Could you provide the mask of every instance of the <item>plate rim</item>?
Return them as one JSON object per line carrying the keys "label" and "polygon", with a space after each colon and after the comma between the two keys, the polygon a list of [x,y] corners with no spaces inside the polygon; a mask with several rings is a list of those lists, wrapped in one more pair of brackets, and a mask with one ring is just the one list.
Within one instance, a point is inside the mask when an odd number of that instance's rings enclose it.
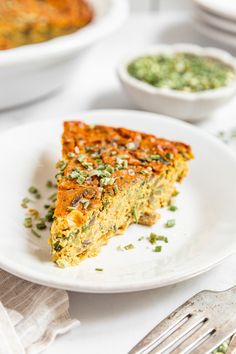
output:
{"label": "plate rim", "polygon": [[236,47],[236,43],[234,39],[235,35],[235,33],[231,33],[226,31],[224,31],[219,28],[217,28],[207,23],[201,19],[196,17],[193,17],[193,22],[194,26],[199,33],[204,36],[212,39],[219,43],[227,45],[233,48],[235,48]]}
{"label": "plate rim", "polygon": [[[180,272],[176,275],[158,281],[157,277],[132,283],[128,282],[117,283],[109,282],[93,286],[90,280],[90,284],[86,283],[86,281],[82,280],[73,284],[73,281],[65,281],[65,279],[60,279],[51,274],[45,274],[42,280],[42,274],[31,270],[29,271],[25,265],[22,265],[20,269],[17,268],[12,260],[7,260],[0,252],[0,268],[23,279],[39,284],[51,287],[72,291],[88,293],[121,293],[139,291],[157,288],[175,284],[197,276],[213,268],[221,263],[227,258],[236,253],[236,250],[233,249],[226,254],[219,257],[214,257],[209,263],[205,261],[202,266],[196,267],[196,271],[184,271]],[[82,117],[88,116],[93,118],[100,115],[113,115],[113,117],[117,116],[138,115],[142,117],[148,116],[153,119],[158,118],[162,120],[164,119],[173,124],[184,128],[197,134],[204,137],[219,148],[225,151],[236,164],[236,157],[231,148],[221,142],[218,138],[203,130],[186,122],[160,114],[153,113],[142,111],[118,109],[100,109],[98,110],[90,110],[78,112],[74,114],[69,114],[66,118],[62,116],[50,121],[50,115],[46,120],[27,122],[18,126],[10,128],[0,133],[0,137],[6,135],[11,134],[12,131],[24,129],[27,126],[36,126],[47,123],[59,124],[65,120],[75,119],[75,117]]]}
{"label": "plate rim", "polygon": [[235,34],[236,32],[236,25],[235,21],[222,17],[220,17],[216,14],[212,12],[206,11],[203,7],[199,6],[195,6],[195,7],[197,14],[197,18],[200,18],[203,22],[208,24],[213,27],[221,31],[225,31],[227,33],[231,34]]}
{"label": "plate rim", "polygon": [[206,10],[226,19],[233,20],[235,20],[236,18],[236,10],[235,8],[235,13],[233,13],[229,10],[231,9],[227,9],[224,7],[217,5],[215,7],[207,0],[194,0],[194,2]]}

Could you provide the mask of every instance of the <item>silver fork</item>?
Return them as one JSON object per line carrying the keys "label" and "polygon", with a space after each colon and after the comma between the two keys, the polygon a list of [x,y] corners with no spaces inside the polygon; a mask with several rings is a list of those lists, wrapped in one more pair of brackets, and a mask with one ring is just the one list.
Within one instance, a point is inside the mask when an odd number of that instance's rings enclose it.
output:
{"label": "silver fork", "polygon": [[203,291],[192,297],[185,303],[170,314],[167,318],[162,321],[141,340],[128,354],[165,354],[169,353],[174,354],[208,354],[210,353],[236,332],[236,287],[220,292],[208,291]]}

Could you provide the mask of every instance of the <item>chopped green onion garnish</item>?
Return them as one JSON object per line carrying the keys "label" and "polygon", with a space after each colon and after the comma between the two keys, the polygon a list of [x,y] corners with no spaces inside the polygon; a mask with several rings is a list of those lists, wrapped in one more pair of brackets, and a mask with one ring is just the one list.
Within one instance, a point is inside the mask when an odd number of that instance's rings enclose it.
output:
{"label": "chopped green onion garnish", "polygon": [[56,191],[55,193],[51,194],[53,195],[50,195],[48,199],[54,201],[52,202],[56,201],[57,195]]}
{"label": "chopped green onion garnish", "polygon": [[178,207],[174,205],[170,205],[169,210],[173,212],[175,212],[178,208]]}
{"label": "chopped green onion garnish", "polygon": [[72,152],[70,152],[66,155],[70,158],[72,158],[76,155]]}
{"label": "chopped green onion garnish", "polygon": [[179,191],[175,190],[172,195],[174,197],[178,195],[179,193]]}
{"label": "chopped green onion garnish", "polygon": [[175,219],[171,219],[167,221],[165,225],[168,229],[169,228],[174,227],[176,223]]}
{"label": "chopped green onion garnish", "polygon": [[72,206],[68,206],[67,209],[68,211],[72,211],[77,209],[77,208]]}
{"label": "chopped green onion garnish", "polygon": [[116,185],[114,185],[113,189],[115,194],[119,193],[118,192],[118,186]]}
{"label": "chopped green onion garnish", "polygon": [[36,187],[32,186],[30,187],[29,187],[28,191],[30,192],[28,193],[34,194],[38,193],[38,189]]}
{"label": "chopped green onion garnish", "polygon": [[126,250],[130,250],[134,248],[134,245],[132,244],[127,244],[129,245],[125,245],[124,248]]}
{"label": "chopped green onion garnish", "polygon": [[38,238],[41,238],[41,235],[37,233],[34,229],[31,229],[32,234]]}
{"label": "chopped green onion garnish", "polygon": [[26,217],[24,221],[24,226],[27,228],[31,228],[32,226],[32,218],[30,217]]}
{"label": "chopped green onion garnish", "polygon": [[47,227],[44,220],[42,218],[39,223],[38,221],[37,225],[36,223],[36,228],[39,230],[43,230],[47,228]]}
{"label": "chopped green onion garnish", "polygon": [[173,153],[168,152],[165,156],[167,157],[165,158],[171,159],[175,158],[174,157]]}
{"label": "chopped green onion garnish", "polygon": [[161,252],[162,250],[162,246],[157,246],[152,250],[155,252]]}
{"label": "chopped green onion garnish", "polygon": [[21,205],[23,208],[27,208],[28,206],[29,201],[30,203],[30,199],[26,197],[26,198],[23,199],[21,203]]}
{"label": "chopped green onion garnish", "polygon": [[53,188],[54,186],[54,185],[52,181],[48,180],[46,183],[46,187],[49,188]]}

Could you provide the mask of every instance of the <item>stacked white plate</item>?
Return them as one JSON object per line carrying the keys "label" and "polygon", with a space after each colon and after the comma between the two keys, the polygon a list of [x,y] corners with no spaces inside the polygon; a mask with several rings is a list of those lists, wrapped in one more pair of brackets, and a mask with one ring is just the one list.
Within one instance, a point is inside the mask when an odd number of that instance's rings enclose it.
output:
{"label": "stacked white plate", "polygon": [[208,37],[224,44],[232,47],[236,47],[236,0],[193,0],[195,5],[194,12],[194,17],[198,30]]}

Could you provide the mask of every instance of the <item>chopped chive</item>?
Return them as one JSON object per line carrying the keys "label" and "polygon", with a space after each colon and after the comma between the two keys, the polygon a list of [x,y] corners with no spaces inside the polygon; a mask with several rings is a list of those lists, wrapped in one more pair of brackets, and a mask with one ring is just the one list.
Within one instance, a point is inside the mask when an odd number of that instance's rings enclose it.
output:
{"label": "chopped chive", "polygon": [[103,268],[95,268],[95,271],[102,272],[103,270]]}
{"label": "chopped chive", "polygon": [[35,210],[37,209],[30,208],[28,211],[30,215],[36,219],[39,218],[39,211]]}
{"label": "chopped chive", "polygon": [[155,244],[157,241],[157,235],[154,233],[150,233],[148,240],[151,244]]}
{"label": "chopped chive", "polygon": [[49,222],[52,222],[54,219],[54,214],[55,208],[51,207],[48,209],[47,215],[46,213],[45,218],[45,220]]}
{"label": "chopped chive", "polygon": [[56,242],[53,246],[53,247],[55,251],[60,252],[61,251],[63,247],[60,245],[60,241],[56,241]]}
{"label": "chopped chive", "polygon": [[32,226],[32,218],[30,217],[26,217],[24,221],[24,226],[27,228],[31,228]]}
{"label": "chopped chive", "polygon": [[42,218],[39,223],[36,224],[36,228],[39,230],[43,230],[47,228],[47,227],[44,220]]}
{"label": "chopped chive", "polygon": [[124,251],[124,248],[123,250],[122,246],[119,245],[117,248],[118,251]]}
{"label": "chopped chive", "polygon": [[52,194],[48,197],[48,199],[53,201],[54,203],[56,200],[57,196],[57,192],[56,192]]}
{"label": "chopped chive", "polygon": [[85,182],[86,178],[85,177],[81,175],[82,176],[79,176],[76,180],[78,184],[83,184]]}
{"label": "chopped chive", "polygon": [[100,179],[100,185],[105,186],[111,185],[114,184],[115,180],[115,178],[104,177]]}
{"label": "chopped chive", "polygon": [[174,197],[178,195],[179,195],[179,191],[175,190],[172,195]]}
{"label": "chopped chive", "polygon": [[82,162],[84,161],[85,157],[84,155],[81,155],[77,157],[77,161],[81,163]]}
{"label": "chopped chive", "polygon": [[50,205],[46,204],[44,206],[45,209],[49,209],[50,207]]}
{"label": "chopped chive", "polygon": [[173,212],[175,212],[178,208],[178,207],[174,205],[170,205],[169,210]]}
{"label": "chopped chive", "polygon": [[174,227],[176,223],[175,219],[170,219],[166,222],[165,226],[168,228]]}
{"label": "chopped chive", "polygon": [[56,165],[56,169],[57,168],[61,171],[59,172],[64,172],[64,171],[66,168],[68,164],[68,161],[66,160],[59,160]]}
{"label": "chopped chive", "polygon": [[29,201],[30,203],[30,199],[26,197],[25,199],[24,197],[21,203],[21,205],[23,208],[27,208],[28,206]]}
{"label": "chopped chive", "polygon": [[145,170],[138,171],[140,172],[138,173],[143,174],[144,175],[149,173]]}
{"label": "chopped chive", "polygon": [[83,225],[81,229],[82,229],[82,232],[86,232],[89,228],[89,226],[87,225]]}
{"label": "chopped chive", "polygon": [[70,158],[72,158],[76,155],[72,152],[70,152],[66,155]]}
{"label": "chopped chive", "polygon": [[118,192],[118,186],[116,185],[114,185],[113,189],[115,194],[119,193]]}
{"label": "chopped chive", "polygon": [[168,238],[166,236],[158,235],[154,233],[151,233],[149,236],[148,240],[151,244],[155,244],[158,241],[165,241],[163,242],[168,243]]}
{"label": "chopped chive", "polygon": [[155,252],[161,252],[162,250],[162,246],[157,246],[152,250]]}
{"label": "chopped chive", "polygon": [[42,238],[40,237],[42,236],[33,229],[31,229],[32,234],[38,238]]}
{"label": "chopped chive", "polygon": [[165,241],[163,242],[168,243],[168,238],[165,236],[158,235],[157,237],[157,241]]}
{"label": "chopped chive", "polygon": [[69,207],[68,205],[67,210],[70,211],[76,210],[76,207],[70,206]]}
{"label": "chopped chive", "polygon": [[150,156],[151,160],[157,161],[161,159],[161,156],[158,154],[154,154],[156,155],[152,155]]}
{"label": "chopped chive", "polygon": [[37,194],[38,193],[38,189],[36,187],[32,186],[28,188],[28,192],[32,194]]}
{"label": "chopped chive", "polygon": [[134,249],[134,245],[133,244],[130,244],[126,245],[123,247],[125,250],[129,250]]}
{"label": "chopped chive", "polygon": [[51,180],[47,180],[46,185],[47,188],[53,188],[54,186],[53,182]]}
{"label": "chopped chive", "polygon": [[75,179],[79,177],[80,175],[79,171],[75,170],[73,170],[69,175],[69,176],[71,179]]}
{"label": "chopped chive", "polygon": [[35,194],[35,198],[38,199],[42,198],[41,197],[41,195],[42,194],[39,193]]}
{"label": "chopped chive", "polygon": [[173,153],[168,152],[165,156],[167,157],[165,158],[171,159],[175,158],[174,157]]}

